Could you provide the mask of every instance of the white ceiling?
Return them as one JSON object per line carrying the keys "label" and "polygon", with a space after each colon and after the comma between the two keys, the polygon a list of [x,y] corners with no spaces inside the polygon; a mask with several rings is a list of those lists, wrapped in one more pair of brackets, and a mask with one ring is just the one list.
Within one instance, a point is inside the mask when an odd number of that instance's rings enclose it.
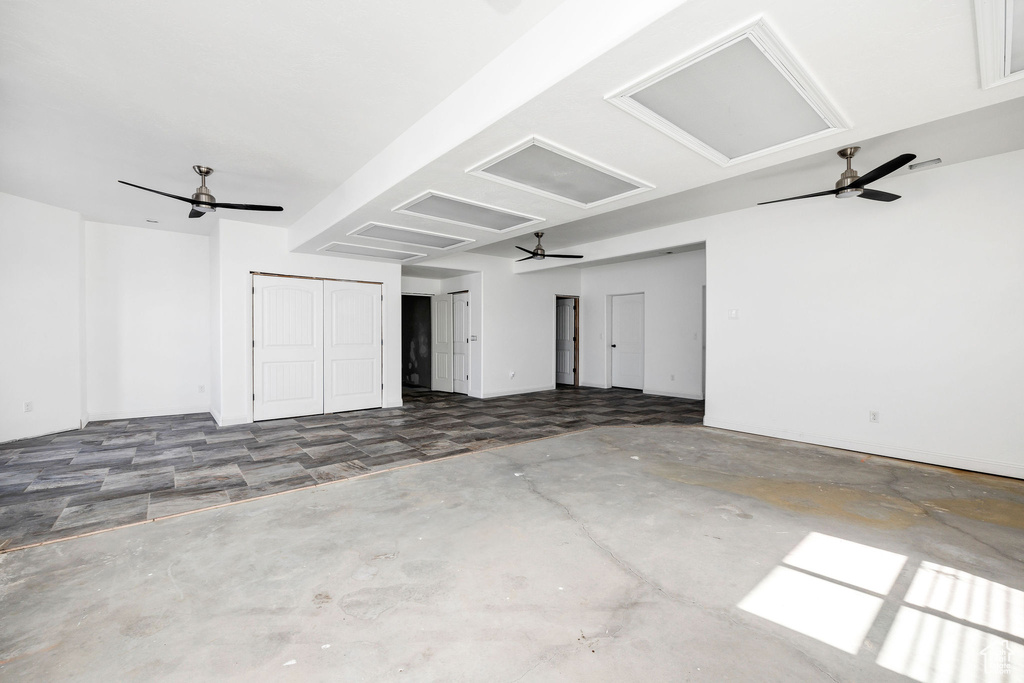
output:
{"label": "white ceiling", "polygon": [[231,217],[284,227],[293,223],[389,143],[560,4],[560,0],[452,0],[429,2],[398,0],[313,1],[177,0],[173,2],[137,2],[133,0],[3,0],[0,13],[0,191],[81,212],[87,220],[147,226],[146,218],[159,220],[160,228],[205,233],[213,226],[213,218],[188,220],[188,205],[116,184],[118,179],[188,197],[200,183],[190,167],[198,163],[215,168],[208,186],[220,202],[279,204],[286,210],[280,214],[230,212]]}
{"label": "white ceiling", "polygon": [[[304,3],[183,0],[172,4],[89,0],[58,2],[7,0],[0,4],[0,190],[80,212],[89,220],[144,226],[151,217],[164,229],[206,232],[215,218],[185,220],[188,206],[116,184],[120,179],[186,196],[199,184],[189,166],[201,162],[217,169],[208,183],[219,201],[282,204],[282,214],[230,213],[237,218],[293,228],[293,247],[311,253],[334,241],[410,250],[407,246],[347,234],[372,221],[471,238],[474,251],[515,258],[514,243],[533,248],[532,232],[543,229],[545,248],[555,249],[772,199],[831,187],[843,167],[833,150],[857,143],[864,147],[853,165],[863,173],[903,151],[954,162],[969,157],[970,143],[990,154],[1021,147],[1020,109],[982,109],[1024,96],[1024,80],[984,90],[980,84],[972,0],[908,3],[874,0],[839,5],[812,0],[635,0],[436,0],[428,4],[390,0]],[[604,99],[760,19],[764,21],[849,128],[725,168],[612,105]],[[655,187],[651,190],[596,206],[576,206],[466,172],[533,137]],[[545,220],[530,227],[498,233],[393,212],[395,208],[430,190]],[[452,252],[429,249],[423,264]],[[956,116],[934,129],[923,124]]]}

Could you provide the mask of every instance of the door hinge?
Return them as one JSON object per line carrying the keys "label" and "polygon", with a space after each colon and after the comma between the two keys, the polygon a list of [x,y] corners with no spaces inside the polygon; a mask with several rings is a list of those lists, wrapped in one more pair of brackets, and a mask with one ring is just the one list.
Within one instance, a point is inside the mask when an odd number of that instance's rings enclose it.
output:
{"label": "door hinge", "polygon": [[256,396],[254,392],[253,397],[254,402],[256,400]]}
{"label": "door hinge", "polygon": [[253,340],[252,345],[254,349],[256,345],[255,343],[255,340]]}

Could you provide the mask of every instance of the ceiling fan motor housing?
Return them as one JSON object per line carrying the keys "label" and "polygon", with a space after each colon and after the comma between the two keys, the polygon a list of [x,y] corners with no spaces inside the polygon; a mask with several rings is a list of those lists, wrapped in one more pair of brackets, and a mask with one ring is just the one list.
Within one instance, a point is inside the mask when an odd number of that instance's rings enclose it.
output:
{"label": "ceiling fan motor housing", "polygon": [[207,177],[214,172],[212,168],[194,164],[193,169],[201,178],[201,186],[196,188],[196,192],[191,196],[195,202],[194,207],[197,211],[210,212],[217,210],[212,205],[216,200],[214,196],[210,194],[205,182]]}
{"label": "ceiling fan motor housing", "polygon": [[838,151],[836,154],[847,161],[847,169],[841,174],[840,178],[835,185],[835,189],[842,190],[835,195],[839,199],[857,196],[863,192],[863,188],[854,188],[844,189],[860,178],[857,171],[852,168],[852,158],[860,148],[858,147],[849,147]]}

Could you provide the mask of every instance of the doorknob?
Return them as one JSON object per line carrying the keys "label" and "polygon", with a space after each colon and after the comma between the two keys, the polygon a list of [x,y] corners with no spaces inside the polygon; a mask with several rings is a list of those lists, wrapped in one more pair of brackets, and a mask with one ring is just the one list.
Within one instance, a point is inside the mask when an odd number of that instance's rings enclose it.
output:
{"label": "doorknob", "polygon": [[611,344],[611,348],[616,348],[616,344]]}

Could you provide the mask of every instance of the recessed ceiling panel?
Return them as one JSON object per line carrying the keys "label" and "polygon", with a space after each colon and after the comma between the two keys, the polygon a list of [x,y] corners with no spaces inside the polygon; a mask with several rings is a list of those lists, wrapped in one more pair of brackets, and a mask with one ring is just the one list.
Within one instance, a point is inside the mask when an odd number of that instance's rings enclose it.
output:
{"label": "recessed ceiling panel", "polygon": [[474,242],[472,239],[464,238],[401,227],[374,223],[370,223],[353,231],[348,234],[376,239],[438,249],[448,249]]}
{"label": "recessed ceiling panel", "polygon": [[503,231],[540,222],[544,219],[524,215],[432,192],[428,192],[396,208],[395,211],[473,227],[496,231]]}
{"label": "recessed ceiling panel", "polygon": [[724,166],[841,129],[838,118],[762,22],[709,49],[674,65],[614,96],[610,101]]}
{"label": "recessed ceiling panel", "polygon": [[394,250],[357,245],[337,242],[332,242],[319,250],[345,255],[361,256],[396,261],[405,261],[425,255],[424,254],[405,252]]}
{"label": "recessed ceiling panel", "polygon": [[475,174],[582,207],[589,207],[650,189],[649,185],[634,180],[549,144],[532,139],[493,160],[488,161],[469,171]]}

